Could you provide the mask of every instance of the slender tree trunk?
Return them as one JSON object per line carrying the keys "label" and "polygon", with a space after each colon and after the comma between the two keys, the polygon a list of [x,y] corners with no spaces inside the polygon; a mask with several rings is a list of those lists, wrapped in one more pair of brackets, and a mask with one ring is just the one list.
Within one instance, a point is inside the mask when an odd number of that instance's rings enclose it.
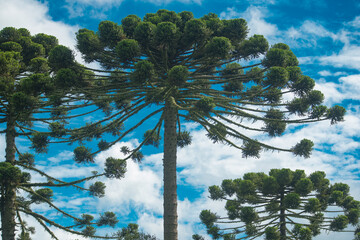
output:
{"label": "slender tree trunk", "polygon": [[283,204],[284,198],[284,191],[281,192],[280,205],[280,240],[286,240],[286,224],[285,211],[284,202]]}
{"label": "slender tree trunk", "polygon": [[[1,217],[2,239],[5,240],[15,240],[15,218],[16,214],[15,210],[16,192],[16,187],[14,183],[10,182],[5,182],[2,187],[1,204]],[[13,166],[15,163],[15,135],[16,137],[15,128],[15,120],[10,113],[7,120],[6,139],[6,150],[5,148],[6,155],[5,157],[7,162],[11,163]]]}
{"label": "slender tree trunk", "polygon": [[163,161],[164,169],[164,215],[163,214],[164,222],[164,240],[178,240],[177,223],[177,192],[176,169],[177,138],[176,126],[177,118],[177,109],[172,105],[170,101],[166,101],[165,105],[164,116],[164,157]]}

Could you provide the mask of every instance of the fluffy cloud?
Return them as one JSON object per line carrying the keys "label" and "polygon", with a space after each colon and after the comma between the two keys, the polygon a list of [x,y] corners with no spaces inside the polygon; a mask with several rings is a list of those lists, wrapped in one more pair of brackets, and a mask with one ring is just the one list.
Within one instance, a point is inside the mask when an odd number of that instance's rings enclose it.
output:
{"label": "fluffy cloud", "polygon": [[26,28],[33,34],[40,33],[44,33],[49,34],[55,36],[59,39],[60,44],[67,46],[74,49],[75,43],[75,33],[79,28],[76,26],[72,26],[65,24],[61,22],[57,22],[52,20],[48,13],[48,9],[47,5],[38,1],[34,0],[14,0],[10,1],[1,1],[0,16],[0,29],[10,26],[18,28]]}
{"label": "fluffy cloud", "polygon": [[[90,16],[93,18],[97,18],[99,19],[106,18],[107,11],[115,7],[119,7],[125,0],[66,0],[67,4],[66,8],[67,8],[70,14],[70,17],[81,17],[85,15]],[[137,0],[135,1],[151,3],[157,5],[165,5],[169,4],[173,2],[177,2],[185,4],[195,4],[200,5],[202,2],[202,0]]]}
{"label": "fluffy cloud", "polygon": [[353,19],[355,20],[353,20],[348,23],[346,23],[346,25],[357,28],[360,28],[360,16],[357,16]]}
{"label": "fluffy cloud", "polygon": [[266,37],[270,37],[274,36],[277,32],[278,30],[276,25],[266,22],[264,18],[265,16],[266,9],[261,7],[251,6],[244,12],[239,12],[233,7],[234,8],[229,8],[224,12],[220,13],[220,18],[226,19],[239,18],[243,18],[247,20],[249,29],[249,36],[251,36],[255,34],[260,34],[265,36]]}
{"label": "fluffy cloud", "polygon": [[338,53],[335,53],[329,56],[323,56],[319,58],[321,64],[326,65],[331,65],[337,67],[344,67],[354,69],[360,69],[360,46],[354,45],[345,45],[343,49]]}
{"label": "fluffy cloud", "polygon": [[345,100],[347,99],[356,100],[360,100],[360,97],[358,93],[360,92],[359,81],[360,83],[360,74],[355,74],[353,75],[343,76],[339,78],[339,85],[334,82],[328,82],[324,79],[323,78],[319,79],[317,85],[314,87],[322,92],[323,92],[326,97],[326,100],[328,104],[340,103]]}

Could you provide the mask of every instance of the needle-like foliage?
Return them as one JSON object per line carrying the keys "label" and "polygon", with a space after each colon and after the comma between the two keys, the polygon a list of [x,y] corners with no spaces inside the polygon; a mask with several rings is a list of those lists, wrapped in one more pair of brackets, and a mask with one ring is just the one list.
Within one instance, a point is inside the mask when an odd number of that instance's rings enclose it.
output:
{"label": "needle-like foliage", "polygon": [[[81,141],[95,137],[99,138],[103,133],[113,133],[116,137],[106,143],[99,144],[99,148],[88,155],[82,152],[83,161],[90,161],[92,155],[121,141],[137,130],[150,125],[150,129],[145,132],[141,143],[134,149],[125,149],[130,158],[140,162],[142,155],[139,149],[144,145],[152,144],[158,146],[162,141],[164,149],[164,240],[177,239],[176,146],[183,147],[191,142],[191,136],[181,130],[183,121],[191,121],[200,125],[208,132],[207,136],[214,142],[219,142],[239,148],[244,157],[259,157],[262,150],[271,150],[288,151],[300,156],[309,157],[313,146],[312,141],[304,139],[294,146],[272,146],[248,136],[249,130],[273,136],[282,136],[288,124],[301,124],[330,119],[332,124],[343,120],[345,111],[342,107],[336,106],[329,109],[321,104],[324,98],[321,92],[313,90],[316,81],[302,74],[297,58],[287,45],[280,43],[269,47],[267,40],[261,35],[247,36],[248,28],[245,19],[222,20],[212,13],[196,19],[191,12],[176,13],[168,10],[160,10],[155,13],[146,14],[143,19],[131,14],[121,20],[120,24],[108,21],[100,22],[97,32],[82,28],[76,34],[77,46],[85,61],[98,63],[103,69],[91,69],[96,75],[88,75],[89,85],[81,88],[81,94],[73,102],[74,107],[88,106],[92,104],[103,110],[106,116],[88,124],[73,133],[70,137],[72,141]],[[62,75],[65,83],[70,75],[66,72]],[[60,69],[57,75],[61,71],[76,71],[76,66],[71,70]],[[78,89],[72,94],[79,93]]]}
{"label": "needle-like foliage", "polygon": [[[104,213],[98,221],[88,221],[78,224],[83,220],[57,207],[53,202],[53,189],[61,187],[73,187],[78,190],[87,191],[90,195],[98,197],[104,196],[105,185],[98,181],[86,188],[83,183],[101,176],[121,178],[126,168],[126,163],[114,165],[103,173],[89,173],[89,177],[67,182],[49,175],[36,166],[36,161],[34,153],[46,153],[50,142],[72,132],[64,128],[71,116],[65,117],[64,113],[70,106],[59,106],[60,103],[64,105],[72,97],[66,97],[69,87],[82,87],[87,84],[80,76],[86,72],[83,70],[73,71],[67,68],[74,65],[74,57],[71,51],[67,48],[58,44],[58,40],[53,36],[42,34],[31,36],[28,30],[9,27],[0,30],[0,133],[5,134],[6,150],[5,161],[0,161],[0,195],[1,229],[2,239],[15,240],[16,232],[20,229],[18,239],[30,239],[30,233],[34,233],[34,228],[27,225],[24,219],[24,215],[32,217],[49,233],[52,238],[58,239],[48,226],[51,225],[74,234],[92,236],[96,233],[92,225],[108,225],[113,226],[117,221],[113,213]],[[64,217],[76,222],[74,226],[67,226],[32,209],[37,204],[46,204]],[[75,162],[92,162],[92,157],[87,154],[87,149],[79,147],[75,155]],[[32,153],[20,152],[16,144],[16,139],[21,139],[22,143],[31,143]],[[45,181],[39,182],[31,181],[31,174],[37,174],[42,176]],[[87,227],[83,230],[75,229],[79,227]],[[74,84],[73,79],[79,80]]]}
{"label": "needle-like foliage", "polygon": [[215,239],[231,240],[236,239],[256,239],[263,236],[267,240],[283,240],[287,239],[306,240],[311,240],[313,236],[319,235],[321,231],[354,232],[350,230],[344,230],[349,225],[355,226],[359,223],[360,211],[360,202],[349,195],[349,186],[342,183],[330,184],[324,172],[319,171],[306,176],[303,170],[277,169],[272,169],[268,175],[264,173],[247,173],[241,178],[232,180],[228,179],[224,180],[220,186],[210,186],[209,191],[211,200],[226,200],[225,208],[228,216],[221,217],[209,210],[203,210],[200,215],[201,222],[206,226],[208,233]]}

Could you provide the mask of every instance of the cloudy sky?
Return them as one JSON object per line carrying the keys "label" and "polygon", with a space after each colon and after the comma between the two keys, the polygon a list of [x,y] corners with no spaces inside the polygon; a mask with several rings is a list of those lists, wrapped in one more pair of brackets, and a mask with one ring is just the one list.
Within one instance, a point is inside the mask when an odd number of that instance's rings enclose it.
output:
{"label": "cloudy sky", "polygon": [[[289,153],[267,152],[263,153],[260,159],[242,159],[239,150],[218,144],[214,144],[205,137],[205,133],[192,123],[185,126],[194,136],[192,145],[178,152],[179,202],[179,240],[189,240],[193,233],[205,234],[205,230],[199,223],[198,215],[202,209],[210,209],[222,213],[224,202],[214,202],[208,199],[207,186],[221,183],[222,179],[238,178],[247,172],[267,172],[272,168],[280,168],[303,169],[308,173],[318,170],[325,171],[332,182],[342,181],[350,184],[352,195],[360,201],[360,167],[359,162],[360,150],[360,13],[360,3],[355,0],[305,0],[301,1],[275,0],[147,0],[0,0],[0,29],[8,26],[27,28],[34,34],[41,32],[56,36],[62,45],[68,46],[75,50],[75,33],[80,27],[96,30],[99,22],[103,20],[110,20],[120,23],[122,18],[130,14],[141,16],[164,8],[178,12],[186,10],[193,12],[196,18],[212,12],[224,19],[237,18],[246,18],[250,29],[250,34],[262,34],[273,44],[279,42],[287,43],[299,58],[303,72],[317,81],[316,89],[321,90],[326,96],[325,105],[342,104],[347,110],[345,122],[331,126],[329,122],[311,124],[298,129],[289,129],[283,136],[264,140],[272,144],[285,147],[292,146],[304,137],[312,139],[315,144],[315,150],[309,159],[298,158]],[[160,150],[148,150],[145,159],[141,165],[129,161],[126,177],[121,180],[105,180],[107,187],[106,197],[99,199],[93,199],[76,191],[60,192],[54,200],[57,205],[75,214],[85,211],[93,214],[104,211],[114,211],[118,214],[120,221],[119,227],[131,222],[137,222],[144,231],[162,237],[162,155]],[[126,142],[117,144],[109,150],[98,155],[94,165],[82,166],[75,165],[72,160],[72,152],[65,147],[56,147],[38,161],[38,166],[56,177],[65,179],[75,176],[87,176],[93,170],[100,170],[107,156],[119,156],[119,148],[124,145],[135,146],[138,141],[136,134]],[[351,239],[351,235],[324,233],[315,239]],[[39,205],[37,210],[49,216],[60,217],[45,206]],[[39,226],[33,239],[51,239]],[[75,239],[75,237],[56,230],[60,239]],[[38,226],[33,220],[29,219],[28,224]],[[0,156],[4,157],[4,150],[0,148]],[[0,141],[4,146],[4,139],[1,135]],[[76,58],[81,61],[80,53]]]}

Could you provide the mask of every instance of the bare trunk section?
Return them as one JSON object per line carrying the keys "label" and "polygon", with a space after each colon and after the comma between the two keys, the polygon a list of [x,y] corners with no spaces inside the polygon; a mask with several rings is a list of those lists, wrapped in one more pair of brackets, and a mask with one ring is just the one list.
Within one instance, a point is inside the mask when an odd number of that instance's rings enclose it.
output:
{"label": "bare trunk section", "polygon": [[[15,210],[16,192],[16,187],[14,183],[10,182],[6,182],[2,187],[1,196],[1,218],[2,240],[15,240],[15,218],[16,214]],[[15,163],[15,139],[16,135],[15,128],[15,120],[10,113],[7,120],[6,139],[6,155],[5,157],[7,162],[11,163],[13,166]]]}
{"label": "bare trunk section", "polygon": [[176,121],[177,123],[177,109],[167,100],[165,104],[164,117],[164,157],[163,161],[164,169],[164,215],[164,240],[178,240],[177,223],[178,218],[177,213],[177,189],[176,164],[177,142]]}
{"label": "bare trunk section", "polygon": [[280,203],[281,201],[280,208],[280,240],[286,240],[286,224],[285,211],[284,202],[284,190],[282,190],[281,194],[281,198]]}

